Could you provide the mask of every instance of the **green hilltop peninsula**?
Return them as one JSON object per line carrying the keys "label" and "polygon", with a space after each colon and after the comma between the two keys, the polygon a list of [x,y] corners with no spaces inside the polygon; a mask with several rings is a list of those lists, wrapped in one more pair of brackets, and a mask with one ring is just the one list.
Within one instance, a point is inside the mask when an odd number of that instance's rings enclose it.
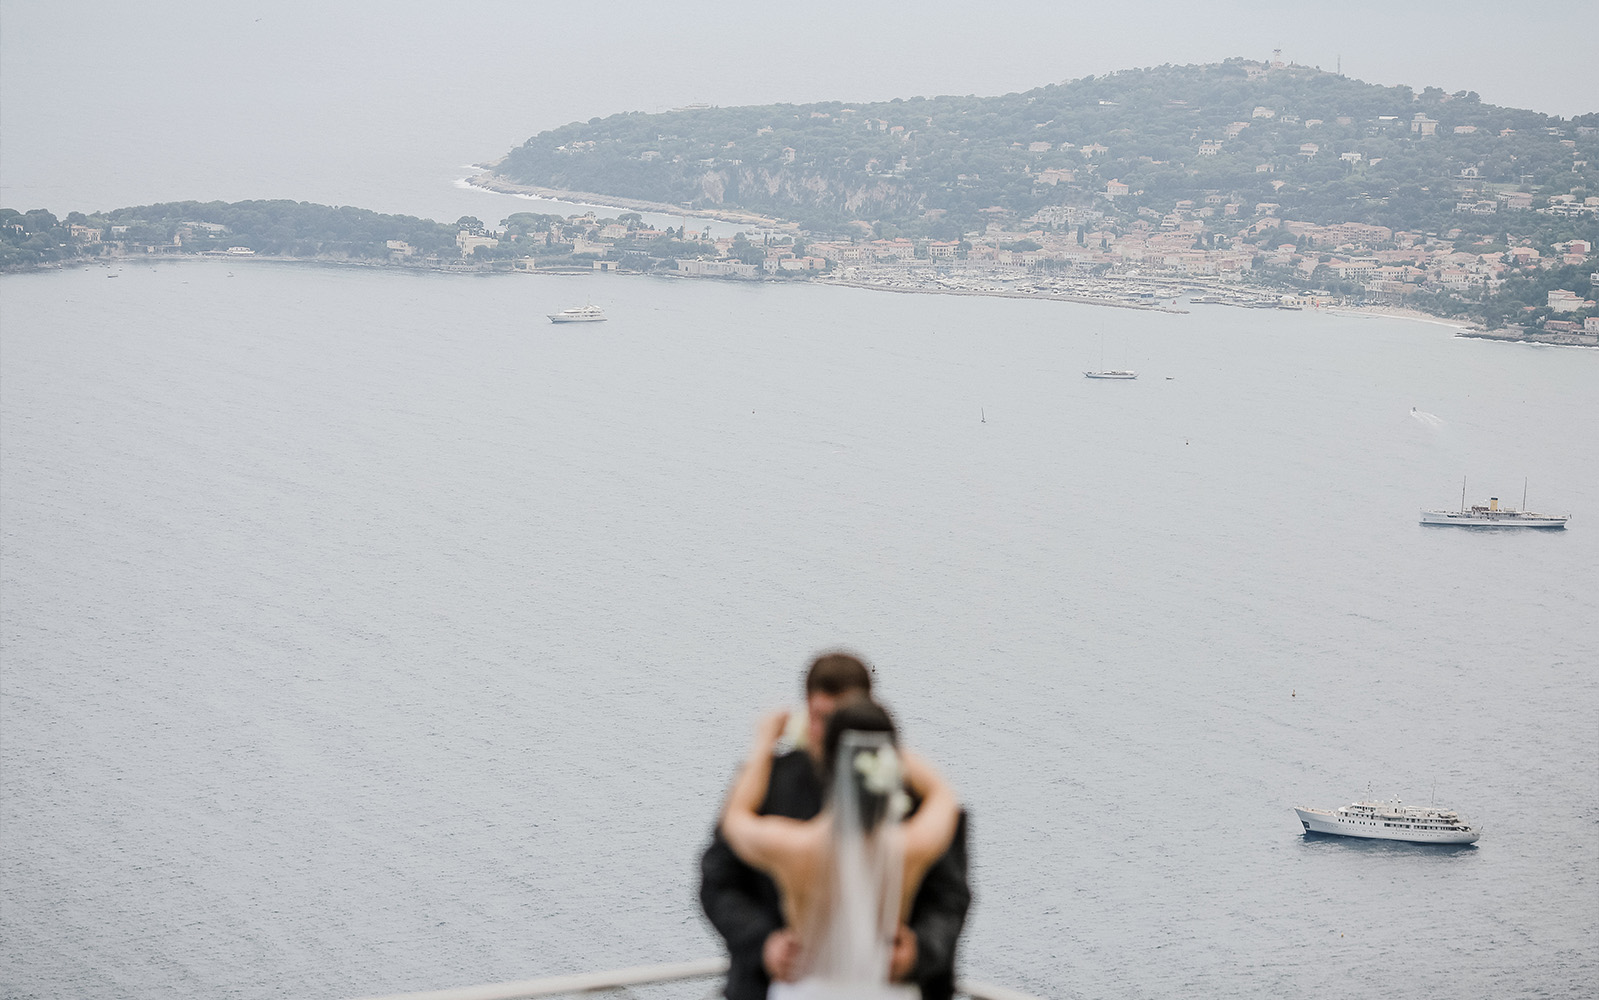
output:
{"label": "green hilltop peninsula", "polygon": [[[1373,85],[1315,68],[1234,58],[1221,63],[1130,70],[996,97],[919,97],[885,102],[685,108],[662,114],[626,113],[545,131],[510,152],[475,182],[503,190],[559,194],[664,211],[778,218],[795,230],[793,260],[768,261],[767,270],[821,270],[866,284],[914,286],[885,272],[886,265],[966,265],[1209,283],[1238,282],[1288,293],[1286,305],[1338,301],[1407,306],[1513,333],[1525,327],[1568,343],[1599,342],[1599,313],[1592,300],[1593,250],[1599,239],[1599,112],[1569,119],[1485,104],[1475,92]],[[780,258],[787,238],[768,228],[765,247]]]}
{"label": "green hilltop peninsula", "polygon": [[1230,233],[1257,217],[1292,218],[1322,224],[1357,222],[1404,230],[1444,230],[1498,211],[1583,203],[1599,190],[1599,113],[1571,121],[1482,103],[1475,93],[1376,86],[1317,69],[1234,59],[1218,64],[1131,70],[997,97],[921,97],[883,102],[684,109],[662,114],[625,113],[542,132],[508,154],[492,170],[502,181],[651,201],[696,210],[735,208],[793,220],[812,232],[844,233],[863,223],[909,235],[953,240],[994,220],[1063,219],[1062,207],[1093,206],[1130,221],[1144,208],[1163,216],[1185,207],[1211,231]]}
{"label": "green hilltop peninsula", "polygon": [[[98,259],[206,256],[467,271],[625,271],[732,280],[817,280],[902,291],[1035,297],[1145,308],[1173,308],[1174,301],[1275,308],[1333,305],[1402,307],[1477,325],[1483,335],[1599,347],[1599,310],[1593,285],[1599,241],[1599,112],[1568,119],[1484,104],[1475,93],[1372,85],[1314,68],[1233,59],[1217,64],[1132,70],[995,97],[942,97],[620,114],[541,132],[472,181],[488,188],[620,207],[615,217],[514,212],[494,226],[469,216],[447,223],[294,201],[178,202],[68,215],[0,208],[0,273]],[[687,214],[735,220],[745,230],[723,237],[687,228]]]}

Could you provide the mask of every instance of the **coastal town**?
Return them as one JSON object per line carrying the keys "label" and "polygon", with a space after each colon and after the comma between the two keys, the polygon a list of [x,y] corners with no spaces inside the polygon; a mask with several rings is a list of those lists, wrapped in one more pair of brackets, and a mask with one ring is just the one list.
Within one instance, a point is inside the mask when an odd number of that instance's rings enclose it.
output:
{"label": "coastal town", "polygon": [[[1243,205],[1215,196],[1120,221],[1102,207],[1056,206],[1017,221],[994,221],[956,241],[879,236],[864,225],[858,239],[814,239],[790,222],[727,213],[720,228],[665,214],[669,206],[632,202],[610,217],[595,209],[571,216],[515,212],[494,228],[467,216],[453,225],[406,219],[408,239],[376,239],[395,227],[391,218],[371,214],[360,240],[331,241],[331,217],[351,211],[286,202],[285,215],[321,214],[295,222],[301,237],[290,243],[266,241],[249,226],[188,217],[255,218],[266,203],[246,203],[200,212],[194,202],[162,207],[164,220],[119,222],[73,214],[60,221],[46,212],[0,210],[0,240],[20,248],[53,244],[54,266],[72,259],[215,257],[237,262],[294,260],[449,271],[622,272],[737,281],[809,281],[906,293],[1005,296],[1171,311],[1202,305],[1284,309],[1351,308],[1402,310],[1438,317],[1440,302],[1483,303],[1507,285],[1576,274],[1578,288],[1550,287],[1495,326],[1443,314],[1469,336],[1599,347],[1599,315],[1592,283],[1597,259],[1592,241],[1580,239],[1540,248],[1527,239],[1502,247],[1469,243],[1457,229],[1434,235],[1359,223],[1320,225],[1285,218],[1270,204]],[[1513,208],[1502,198],[1498,212],[1599,211],[1590,197],[1582,203]],[[574,192],[517,192],[550,200]],[[1218,220],[1249,219],[1223,231]]]}
{"label": "coastal town", "polygon": [[77,259],[202,256],[456,271],[619,272],[734,281],[809,281],[901,292],[1024,297],[1168,311],[1201,304],[1275,309],[1344,308],[1397,310],[1441,320],[1475,336],[1599,347],[1594,273],[1599,267],[1599,114],[1564,119],[1485,104],[1475,92],[1380,86],[1290,62],[1274,58],[1130,70],[991,97],[949,96],[846,105],[838,102],[725,108],[697,104],[654,114],[624,113],[544,130],[461,182],[526,204],[493,224],[468,215],[452,223],[302,201],[176,202],[87,214],[0,209],[0,271],[55,266]]}
{"label": "coastal town", "polygon": [[1281,60],[1273,60],[1137,69],[1004,95],[730,108],[696,105],[657,114],[620,114],[543,131],[460,183],[502,196],[496,206],[526,206],[494,222],[465,215],[453,223],[299,201],[173,202],[96,213],[0,210],[0,271],[60,265],[70,260],[200,256],[437,270],[532,273],[629,272],[689,279],[820,282],[897,292],[1025,297],[1164,311],[1206,305],[1283,309],[1350,308],[1402,311],[1448,323],[1473,336],[1599,347],[1594,271],[1599,270],[1599,114],[1566,119],[1484,104],[1475,92],[1379,86]]}
{"label": "coastal town", "polygon": [[[561,240],[581,260],[572,224],[579,223],[599,269],[649,267],[695,277],[809,279],[905,291],[1057,297],[1155,309],[1183,299],[1292,309],[1328,305],[1411,310],[1493,336],[1593,344],[1593,245],[1599,238],[1599,115],[1561,118],[1487,104],[1473,91],[1374,85],[1274,54],[1272,59],[1147,67],[988,97],[944,95],[882,102],[677,108],[654,114],[621,114],[545,129],[468,181],[498,192],[606,208],[587,220],[563,220]],[[519,228],[510,219],[491,252],[515,254]],[[689,217],[730,222],[741,234],[697,232]],[[649,212],[654,228],[629,219]]]}
{"label": "coastal town", "polygon": [[[1430,235],[1358,223],[1320,225],[1280,217],[1272,204],[1241,205],[1214,194],[1200,203],[1181,201],[1165,214],[1142,210],[1131,223],[1116,223],[1097,208],[1051,207],[1013,225],[998,220],[956,242],[895,238],[809,239],[795,225],[755,219],[732,237],[693,231],[685,217],[679,227],[654,228],[635,210],[611,218],[591,212],[558,220],[545,215],[537,232],[519,228],[514,215],[499,229],[462,230],[457,239],[463,263],[519,248],[532,252],[512,259],[512,267],[641,271],[733,280],[802,279],[903,292],[1014,296],[1150,309],[1173,309],[1178,302],[1259,308],[1356,307],[1414,308],[1418,299],[1442,294],[1470,301],[1494,293],[1510,278],[1599,263],[1592,242],[1578,239],[1541,250],[1528,241],[1500,250],[1464,242],[1458,229]],[[1593,296],[1557,288],[1499,330],[1472,329],[1472,334],[1577,345],[1599,345],[1599,315]],[[1511,206],[1512,196],[1495,204],[1503,212],[1599,213],[1599,197],[1541,207]],[[1216,235],[1217,218],[1250,217],[1229,236]]]}

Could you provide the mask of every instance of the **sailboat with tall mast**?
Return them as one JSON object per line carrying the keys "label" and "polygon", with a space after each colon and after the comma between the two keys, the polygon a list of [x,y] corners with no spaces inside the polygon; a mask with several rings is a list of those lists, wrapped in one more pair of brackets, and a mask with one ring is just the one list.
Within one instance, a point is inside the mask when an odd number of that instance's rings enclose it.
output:
{"label": "sailboat with tall mast", "polygon": [[1101,379],[1135,379],[1139,376],[1136,371],[1124,370],[1100,370],[1098,371],[1084,371],[1084,376],[1088,378]]}
{"label": "sailboat with tall mast", "polygon": [[1083,371],[1084,377],[1096,379],[1113,379],[1126,380],[1135,379],[1139,376],[1136,371],[1126,370],[1108,370],[1103,368],[1103,344],[1101,339],[1101,367],[1098,371]]}
{"label": "sailboat with tall mast", "polygon": [[1466,506],[1466,483],[1463,476],[1461,503],[1459,511],[1425,510],[1420,511],[1420,523],[1424,525],[1449,525],[1485,528],[1519,528],[1564,529],[1570,519],[1570,514],[1546,514],[1531,512],[1526,509],[1526,483],[1524,479],[1524,495],[1521,509],[1501,507],[1498,497],[1490,497],[1486,505]]}

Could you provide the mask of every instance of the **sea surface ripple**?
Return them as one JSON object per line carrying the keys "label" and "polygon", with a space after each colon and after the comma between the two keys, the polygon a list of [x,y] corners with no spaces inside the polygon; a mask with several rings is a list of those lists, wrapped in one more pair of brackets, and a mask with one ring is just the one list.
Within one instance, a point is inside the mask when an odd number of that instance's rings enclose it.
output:
{"label": "sea surface ripple", "polygon": [[[0,986],[7,997],[338,998],[699,958],[719,950],[696,905],[697,852],[759,712],[798,700],[798,672],[817,649],[845,644],[871,657],[908,741],[942,764],[972,810],[975,902],[961,954],[964,974],[1050,997],[1589,996],[1599,976],[1599,437],[1599,352],[1485,343],[1403,320],[1203,308],[1177,316],[1050,303],[605,276],[430,276],[303,266],[129,263],[4,278],[0,341],[0,886]],[[1334,806],[1369,794],[1457,807],[1486,831],[1476,847],[1439,849],[1302,836],[1292,806]],[[1564,533],[1481,533],[1418,526],[1418,507],[1457,505],[1463,475],[1469,494],[1574,514]],[[552,327],[543,316],[591,300],[609,311],[605,325]],[[1133,383],[1082,379],[1100,362],[1141,371]]]}

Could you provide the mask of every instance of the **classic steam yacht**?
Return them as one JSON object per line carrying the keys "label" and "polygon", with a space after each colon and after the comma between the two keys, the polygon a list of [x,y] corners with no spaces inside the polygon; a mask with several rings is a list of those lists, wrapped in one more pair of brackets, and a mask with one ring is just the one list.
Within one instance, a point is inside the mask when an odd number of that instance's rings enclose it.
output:
{"label": "classic steam yacht", "polygon": [[1331,810],[1294,807],[1305,832],[1365,838],[1441,844],[1468,844],[1479,840],[1480,831],[1452,810],[1429,807],[1406,807],[1397,798],[1389,802],[1357,802]]}
{"label": "classic steam yacht", "polygon": [[588,304],[583,307],[567,309],[555,314],[549,314],[548,318],[553,323],[600,322],[607,320],[601,307]]}
{"label": "classic steam yacht", "polygon": [[1424,525],[1454,525],[1470,527],[1501,528],[1529,528],[1564,529],[1571,515],[1541,514],[1525,510],[1525,490],[1522,510],[1500,508],[1498,497],[1491,497],[1487,505],[1474,505],[1469,508],[1465,506],[1465,485],[1463,481],[1461,507],[1459,511],[1425,510],[1420,511],[1420,523]]}
{"label": "classic steam yacht", "polygon": [[1454,525],[1471,527],[1522,528],[1543,528],[1564,529],[1571,515],[1542,514],[1510,508],[1500,508],[1497,497],[1490,498],[1488,506],[1476,505],[1456,511],[1424,510],[1420,512],[1420,523],[1426,525]]}

